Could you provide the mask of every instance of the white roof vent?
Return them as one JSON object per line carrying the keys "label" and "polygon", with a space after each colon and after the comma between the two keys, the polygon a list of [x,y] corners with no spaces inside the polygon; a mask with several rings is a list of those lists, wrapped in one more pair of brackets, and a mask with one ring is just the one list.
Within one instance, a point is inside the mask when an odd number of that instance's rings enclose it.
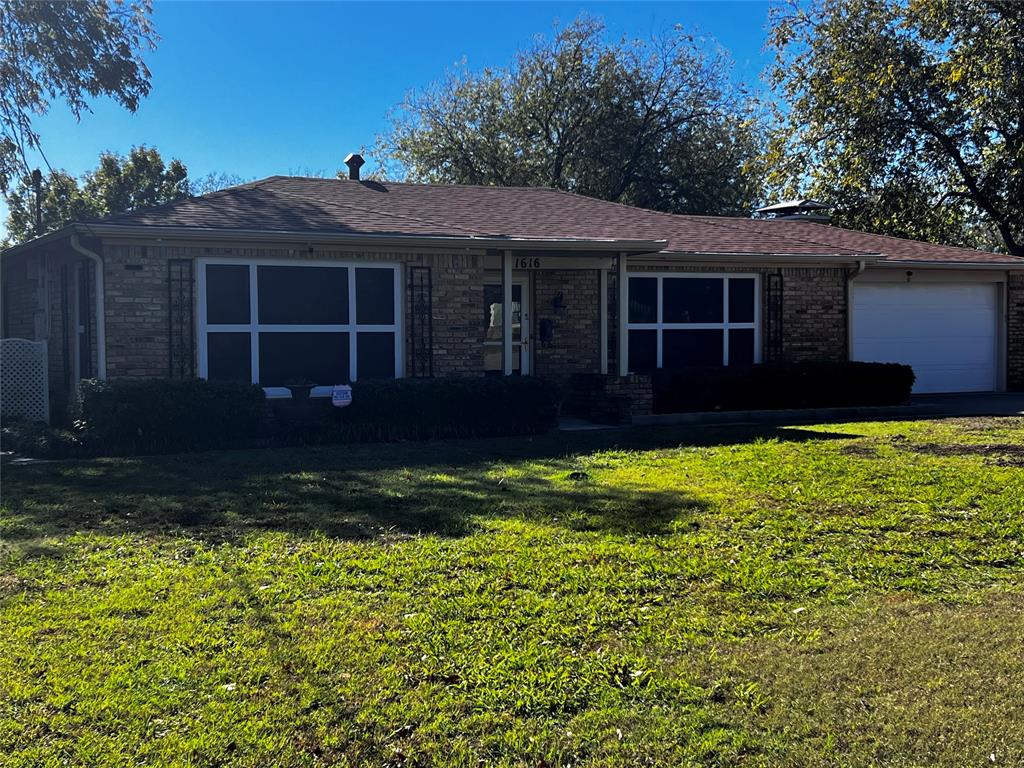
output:
{"label": "white roof vent", "polygon": [[780,202],[759,208],[755,212],[755,216],[759,218],[824,222],[830,221],[827,211],[829,206],[819,201],[811,199],[795,199]]}

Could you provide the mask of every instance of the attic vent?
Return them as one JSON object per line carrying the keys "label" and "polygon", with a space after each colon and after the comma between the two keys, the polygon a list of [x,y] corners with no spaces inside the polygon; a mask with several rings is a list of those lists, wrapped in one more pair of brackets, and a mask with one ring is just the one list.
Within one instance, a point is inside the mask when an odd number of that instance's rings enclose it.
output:
{"label": "attic vent", "polygon": [[360,180],[360,169],[365,163],[364,157],[357,153],[351,153],[346,157],[344,161],[349,170],[349,179],[354,180]]}
{"label": "attic vent", "polygon": [[828,206],[822,202],[811,199],[794,199],[773,204],[757,209],[754,218],[807,221],[828,223],[830,219],[827,213]]}

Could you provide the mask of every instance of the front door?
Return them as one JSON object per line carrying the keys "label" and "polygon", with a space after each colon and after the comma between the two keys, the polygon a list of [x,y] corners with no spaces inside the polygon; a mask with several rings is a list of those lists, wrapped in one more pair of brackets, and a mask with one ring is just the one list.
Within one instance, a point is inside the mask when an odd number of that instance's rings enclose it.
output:
{"label": "front door", "polygon": [[[485,283],[484,288],[484,320],[485,326],[484,359],[485,373],[491,375],[501,375],[503,371],[502,348],[502,314],[503,292],[501,283]],[[514,374],[526,375],[530,373],[529,338],[529,295],[527,278],[513,278],[512,287],[512,370]]]}

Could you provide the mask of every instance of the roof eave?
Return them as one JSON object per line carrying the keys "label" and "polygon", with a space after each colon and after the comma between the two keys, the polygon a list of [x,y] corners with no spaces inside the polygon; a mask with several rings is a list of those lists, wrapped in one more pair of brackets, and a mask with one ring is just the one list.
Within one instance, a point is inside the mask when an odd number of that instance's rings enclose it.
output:
{"label": "roof eave", "polygon": [[889,257],[872,265],[879,267],[903,269],[911,268],[932,269],[956,269],[1010,271],[1024,271],[1024,259],[1019,260],[1019,262],[1003,261],[978,262],[896,259]]}
{"label": "roof eave", "polygon": [[123,225],[103,223],[90,224],[74,223],[57,232],[18,246],[14,250],[25,249],[73,232],[79,232],[97,236],[130,238],[139,237],[156,240],[190,240],[235,241],[292,242],[415,247],[515,250],[591,251],[642,253],[662,250],[667,244],[666,240],[553,238],[538,238],[462,235],[414,235],[272,230],[262,230],[146,225]]}
{"label": "roof eave", "polygon": [[855,264],[861,262],[873,264],[884,256],[878,253],[827,253],[760,252],[756,253],[739,251],[721,252],[695,251],[664,251],[656,254],[650,254],[651,258],[662,260],[705,262],[709,261],[733,263],[770,262],[824,263],[829,264],[844,263]]}
{"label": "roof eave", "polygon": [[8,258],[26,253],[38,247],[69,237],[79,231],[73,223],[58,230],[46,234],[29,241],[8,248],[4,250],[0,254],[3,258]]}

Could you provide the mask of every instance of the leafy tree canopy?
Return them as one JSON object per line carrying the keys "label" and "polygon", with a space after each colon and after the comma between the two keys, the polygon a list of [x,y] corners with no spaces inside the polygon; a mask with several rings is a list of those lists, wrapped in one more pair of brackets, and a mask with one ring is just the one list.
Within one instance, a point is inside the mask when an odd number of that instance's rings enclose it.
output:
{"label": "leafy tree canopy", "polygon": [[133,113],[150,89],[150,74],[139,52],[154,48],[156,37],[150,22],[150,0],[77,0],[73,2],[30,0],[1,0],[0,5],[0,176],[0,191],[7,192],[10,181],[29,171],[28,152],[41,149],[39,134],[33,129],[33,117],[47,113],[52,99],[64,101],[77,119],[89,109],[88,99],[107,95]]}
{"label": "leafy tree canopy", "polygon": [[837,222],[889,234],[974,246],[995,246],[1020,256],[1024,253],[1024,3],[1002,0],[791,0],[775,10],[770,41],[778,56],[771,77],[788,108],[766,156],[770,184],[779,195],[818,197],[833,204]]}
{"label": "leafy tree canopy", "polygon": [[[156,148],[133,147],[127,156],[110,153],[101,154],[97,168],[78,178],[58,169],[43,178],[41,209],[44,233],[58,229],[70,222],[157,205],[186,197],[193,194],[205,194],[241,182],[240,178],[227,174],[211,173],[194,182],[189,180],[186,166],[175,158],[166,164]],[[7,221],[8,245],[23,242],[37,236],[35,224],[35,194],[30,174],[26,175],[6,196],[9,211]]]}
{"label": "leafy tree canopy", "polygon": [[495,185],[550,186],[595,197],[673,212],[716,213],[748,213],[759,199],[758,161],[761,135],[749,102],[729,81],[727,60],[679,28],[647,42],[624,40],[607,43],[602,22],[582,16],[549,39],[540,39],[505,68],[455,73],[421,93],[411,95],[392,113],[390,127],[378,140],[373,154],[386,175],[417,181]]}

